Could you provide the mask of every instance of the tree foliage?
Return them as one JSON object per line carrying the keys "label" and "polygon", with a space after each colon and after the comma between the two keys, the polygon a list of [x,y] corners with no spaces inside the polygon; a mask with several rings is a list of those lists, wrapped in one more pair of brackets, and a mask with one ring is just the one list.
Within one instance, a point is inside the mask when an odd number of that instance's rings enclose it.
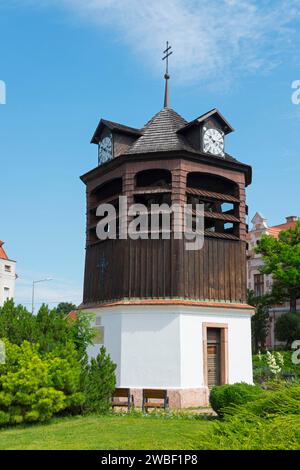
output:
{"label": "tree foliage", "polygon": [[75,304],[68,302],[62,302],[58,304],[56,308],[57,313],[61,315],[62,316],[67,316],[72,310],[76,310],[76,308],[77,308]]}
{"label": "tree foliage", "polygon": [[289,312],[289,313],[282,315],[276,320],[275,327],[275,333],[276,337],[279,341],[286,342],[287,348],[290,348],[293,341],[299,339],[300,339],[300,314],[296,313]]}
{"label": "tree foliage", "polygon": [[5,337],[9,339],[12,343],[20,345],[24,340],[34,341],[36,334],[36,324],[35,319],[32,314],[27,311],[25,307],[18,305],[19,306],[14,305],[14,301],[10,299],[11,300],[7,300],[2,308],[0,306],[0,337]]}
{"label": "tree foliage", "polygon": [[35,317],[22,306],[14,304],[13,300],[8,300],[0,310],[0,338],[5,337],[11,342],[17,345],[21,345],[23,341],[27,340],[40,345],[40,351],[44,353],[50,352],[58,348],[63,349],[68,342],[73,342],[80,358],[85,354],[87,346],[93,343],[94,334],[94,330],[91,326],[91,321],[92,315],[80,312],[77,313],[76,319],[70,320],[55,309],[50,310],[48,306],[42,305]]}
{"label": "tree foliage", "polygon": [[73,342],[79,355],[80,359],[84,361],[86,358],[86,350],[87,346],[93,344],[93,340],[95,336],[95,329],[91,327],[91,322],[94,318],[95,315],[92,313],[84,313],[79,310],[76,314],[76,319],[68,318],[66,320],[68,324],[68,339]]}
{"label": "tree foliage", "polygon": [[290,311],[296,311],[296,302],[300,295],[300,221],[298,221],[296,226],[280,233],[278,239],[267,235],[262,236],[255,252],[262,253],[264,265],[261,271],[266,274],[271,274],[274,281],[272,289],[272,294],[279,302],[289,301],[290,305]]}
{"label": "tree foliage", "polygon": [[57,345],[66,343],[69,335],[68,326],[65,320],[62,316],[57,313],[56,309],[50,310],[49,307],[43,304],[40,308],[35,318],[36,328],[36,333],[35,342],[39,343],[42,351],[45,352],[49,352],[53,350]]}
{"label": "tree foliage", "polygon": [[252,339],[254,350],[256,353],[260,348],[265,349],[265,345],[267,336],[269,331],[269,308],[272,303],[272,297],[269,295],[265,295],[260,297],[256,297],[253,291],[248,291],[248,301],[249,305],[255,306],[255,314],[252,316],[251,323]]}

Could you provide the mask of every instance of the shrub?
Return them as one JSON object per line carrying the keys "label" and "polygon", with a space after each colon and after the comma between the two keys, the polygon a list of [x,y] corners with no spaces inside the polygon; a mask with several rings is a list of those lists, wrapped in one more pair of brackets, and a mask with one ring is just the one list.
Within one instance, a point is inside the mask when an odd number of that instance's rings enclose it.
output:
{"label": "shrub", "polygon": [[261,389],[257,386],[244,383],[238,383],[231,385],[224,385],[213,387],[210,394],[210,403],[213,409],[219,416],[223,416],[222,410],[227,407],[233,405],[239,405],[244,404],[259,397],[263,393]]}
{"label": "shrub", "polygon": [[276,416],[272,419],[268,419],[257,416],[249,411],[245,406],[238,407],[238,412],[232,415],[227,416],[225,420],[215,422],[209,432],[203,433],[201,440],[198,444],[197,449],[214,450],[295,450],[300,448],[300,422],[299,415],[293,414],[286,416]]}
{"label": "shrub", "polygon": [[20,346],[12,344],[5,339],[6,351],[6,363],[0,366],[0,425],[11,423],[18,424],[23,422],[42,421],[49,420],[55,413],[78,406],[82,403],[84,396],[79,391],[81,370],[74,347],[70,344],[66,346],[65,357],[56,357],[54,353],[44,355],[40,354],[38,345],[32,345],[25,340]]}
{"label": "shrub", "polygon": [[260,397],[255,401],[247,404],[246,408],[252,413],[258,416],[263,417],[268,417],[276,415],[281,415],[300,414],[300,384],[295,384],[286,387],[279,390],[266,392]]}
{"label": "shrub", "polygon": [[109,355],[107,355],[104,347],[102,347],[96,359],[92,358],[91,363],[87,365],[84,378],[84,388],[86,396],[86,410],[91,412],[106,413],[110,408],[110,400],[116,384],[115,372],[116,366],[111,360]]}
{"label": "shrub", "polygon": [[300,448],[300,384],[295,384],[286,387],[278,391],[270,391],[264,392],[254,400],[248,402],[243,405],[232,405],[223,411],[224,418],[214,423],[211,430],[207,433],[203,434],[201,441],[196,448],[203,449],[246,450],[291,450]]}

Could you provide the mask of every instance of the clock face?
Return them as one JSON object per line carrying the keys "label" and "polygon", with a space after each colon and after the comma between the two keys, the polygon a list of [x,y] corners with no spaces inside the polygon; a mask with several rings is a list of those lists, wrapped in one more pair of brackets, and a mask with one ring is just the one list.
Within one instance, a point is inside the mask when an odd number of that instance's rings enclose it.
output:
{"label": "clock face", "polygon": [[216,129],[211,128],[207,129],[204,128],[203,141],[203,148],[204,152],[209,153],[213,155],[224,156],[224,137],[222,132]]}
{"label": "clock face", "polygon": [[99,164],[103,164],[104,163],[112,158],[112,136],[105,136],[99,143]]}

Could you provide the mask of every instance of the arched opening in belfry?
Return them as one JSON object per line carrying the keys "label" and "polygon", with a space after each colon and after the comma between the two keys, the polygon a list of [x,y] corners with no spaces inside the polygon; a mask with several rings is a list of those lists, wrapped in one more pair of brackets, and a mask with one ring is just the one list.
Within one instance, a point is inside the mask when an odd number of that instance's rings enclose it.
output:
{"label": "arched opening in belfry", "polygon": [[218,175],[211,174],[198,172],[190,172],[187,177],[187,187],[189,188],[200,189],[232,196],[238,197],[239,192],[239,188],[237,184],[233,181]]}
{"label": "arched opening in belfry", "polygon": [[[116,217],[113,218],[116,220],[117,234],[119,227],[119,196],[122,195],[123,187],[123,183],[122,178],[114,178],[98,186],[91,191],[90,196],[90,206],[88,219],[89,221],[89,243],[95,243],[99,241],[96,232],[97,223],[105,216],[99,217],[96,213],[98,207],[102,204],[111,204],[115,209]],[[106,229],[109,230],[109,224]]]}
{"label": "arched opening in belfry", "polygon": [[113,197],[121,195],[122,191],[122,178],[117,178],[110,180],[99,186],[94,189],[91,193],[93,200],[97,203],[108,200]]}
{"label": "arched opening in belfry", "polygon": [[[164,230],[162,214],[170,212],[163,205],[171,206],[172,176],[171,172],[169,170],[161,169],[149,169],[138,172],[135,179],[136,185],[134,196],[134,202],[145,206],[149,215],[148,231],[157,231],[158,229],[160,236]],[[152,214],[157,210],[157,227],[152,229],[152,222],[150,210]],[[159,209],[153,205],[163,206]],[[170,231],[170,226],[166,230]]]}
{"label": "arched opening in belfry", "polygon": [[187,175],[186,194],[187,192],[187,203],[192,205],[195,212],[197,204],[202,204],[204,211],[204,226],[206,235],[220,237],[225,236],[234,239],[238,239],[239,235],[239,225],[240,221],[239,214],[239,187],[237,183],[226,178],[216,175],[198,172],[192,172]]}
{"label": "arched opening in belfry", "polygon": [[169,170],[161,169],[151,169],[147,170],[143,170],[136,174],[136,188],[143,187],[161,187],[165,188],[170,189],[172,184],[172,175]]}

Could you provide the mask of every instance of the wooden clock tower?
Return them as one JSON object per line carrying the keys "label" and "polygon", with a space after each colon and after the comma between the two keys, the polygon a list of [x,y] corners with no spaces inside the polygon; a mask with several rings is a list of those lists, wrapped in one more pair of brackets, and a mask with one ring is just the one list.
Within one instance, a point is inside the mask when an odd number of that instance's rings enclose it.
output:
{"label": "wooden clock tower", "polygon": [[[251,183],[251,168],[232,157],[225,150],[226,136],[234,130],[218,110],[214,109],[189,122],[170,108],[168,94],[168,74],[166,74],[165,106],[143,127],[139,129],[101,119],[92,139],[99,149],[98,166],[81,177],[86,186],[87,209],[86,254],[83,302],[80,309],[96,313],[95,325],[99,332],[97,343],[89,351],[92,356],[98,352],[100,344],[104,344],[117,366],[117,386],[131,388],[138,402],[143,388],[167,389],[172,407],[207,405],[209,390],[214,384],[245,382],[252,383],[251,346],[251,309],[246,302],[246,218],[245,187]],[[97,207],[105,202],[113,204],[118,214],[120,196],[126,196],[128,204],[140,203],[148,207],[152,204],[204,204],[204,247],[199,250],[189,251],[185,249],[185,241],[176,239],[171,234],[170,239],[164,239],[161,232],[157,239],[119,239],[100,240],[97,235]]]}

